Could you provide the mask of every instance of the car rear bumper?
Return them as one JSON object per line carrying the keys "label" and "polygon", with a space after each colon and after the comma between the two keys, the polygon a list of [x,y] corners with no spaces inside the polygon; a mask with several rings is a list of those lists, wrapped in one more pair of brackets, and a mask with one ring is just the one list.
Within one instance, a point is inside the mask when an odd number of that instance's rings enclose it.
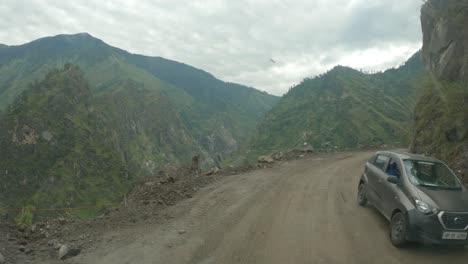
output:
{"label": "car rear bumper", "polygon": [[464,232],[468,232],[465,230],[448,230],[443,227],[436,214],[432,215],[426,215],[420,212],[416,209],[408,211],[409,229],[408,240],[413,241],[417,241],[425,243],[445,245],[468,245],[468,239],[462,240],[450,240],[442,239],[443,232],[447,231]]}

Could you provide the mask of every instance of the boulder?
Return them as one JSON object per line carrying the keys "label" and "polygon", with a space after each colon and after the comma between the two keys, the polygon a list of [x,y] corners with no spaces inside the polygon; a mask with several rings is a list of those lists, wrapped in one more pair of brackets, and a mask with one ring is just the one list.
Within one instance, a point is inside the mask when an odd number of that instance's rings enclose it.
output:
{"label": "boulder", "polygon": [[71,248],[66,245],[62,245],[59,250],[58,254],[58,258],[61,260],[76,256],[81,252],[81,249],[77,248]]}
{"label": "boulder", "polygon": [[281,152],[277,153],[276,153],[271,157],[276,161],[280,161],[284,158],[284,154]]}
{"label": "boulder", "polygon": [[300,150],[304,153],[314,153],[315,151],[315,149],[311,146],[309,145],[305,147]]}
{"label": "boulder", "polygon": [[176,181],[174,177],[170,176],[166,178],[161,181],[160,180],[160,184],[166,184],[175,183],[175,181]]}
{"label": "boulder", "polygon": [[57,239],[52,239],[48,241],[47,244],[49,246],[53,247],[59,243]]}
{"label": "boulder", "polygon": [[66,224],[66,219],[63,217],[59,217],[57,220],[59,223],[63,225]]}
{"label": "boulder", "polygon": [[204,174],[207,175],[207,176],[216,174],[221,170],[217,167],[213,167],[215,168],[212,168],[208,171]]}
{"label": "boulder", "polygon": [[25,252],[26,251],[26,247],[24,245],[20,245],[22,246],[18,246],[20,247],[18,248],[20,252]]}
{"label": "boulder", "polygon": [[6,261],[3,255],[0,253],[0,264],[2,264],[6,262]]}
{"label": "boulder", "polygon": [[270,156],[262,156],[258,157],[258,163],[274,163],[274,159]]}
{"label": "boulder", "polygon": [[64,245],[63,245],[59,248],[58,257],[60,260],[64,259],[67,254],[68,254],[69,250],[70,250],[68,246]]}
{"label": "boulder", "polygon": [[157,185],[157,182],[151,181],[149,182],[145,182],[145,184],[144,185],[148,187],[151,187]]}

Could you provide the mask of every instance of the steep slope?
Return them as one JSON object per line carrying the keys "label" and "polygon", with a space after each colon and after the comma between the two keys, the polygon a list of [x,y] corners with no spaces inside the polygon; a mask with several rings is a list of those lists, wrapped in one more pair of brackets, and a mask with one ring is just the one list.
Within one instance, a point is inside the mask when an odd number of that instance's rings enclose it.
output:
{"label": "steep slope", "polygon": [[458,1],[453,0],[443,1],[430,0],[422,6],[421,19],[423,35],[423,55],[426,66],[432,75],[424,84],[424,94],[419,100],[415,110],[414,132],[412,142],[412,151],[435,156],[447,162],[468,182],[468,120],[468,0]]}
{"label": "steep slope", "polygon": [[35,83],[9,106],[7,111],[0,114],[0,172],[0,206],[5,207],[31,205],[41,207],[73,207],[85,203],[98,204],[114,199],[126,191],[131,181],[125,162],[116,149],[118,141],[115,131],[107,122],[105,118],[96,108],[89,86],[80,70],[74,66],[66,65],[63,69],[48,73],[44,80]]}
{"label": "steep slope", "polygon": [[[183,156],[168,154],[171,158],[165,159],[185,163],[187,157],[195,153],[202,153],[205,161],[211,164],[218,157],[222,157],[236,149],[251,137],[260,118],[277,102],[278,98],[252,88],[220,81],[208,73],[184,64],[157,57],[149,57],[132,54],[120,49],[112,47],[86,33],[72,35],[61,35],[41,39],[19,46],[8,46],[0,49],[0,109],[4,108],[26,88],[30,82],[41,78],[50,70],[61,67],[66,63],[76,64],[84,71],[85,77],[90,83],[92,94],[99,96],[108,97],[125,96],[117,91],[121,89],[122,84],[131,82],[138,83],[137,86],[151,94],[149,98],[159,97],[156,101],[163,102],[178,116],[196,141],[184,150],[179,150],[178,153],[185,152]],[[178,127],[169,125],[171,115],[164,117],[160,116],[163,107],[154,107],[147,115],[166,119],[163,128]],[[132,116],[137,116],[139,109],[135,107],[125,110]],[[164,148],[171,150],[173,141],[164,145]],[[135,101],[127,103],[137,106]],[[151,122],[142,122],[144,126]],[[152,152],[162,152],[156,149]],[[148,98],[141,97],[148,102]],[[127,98],[137,99],[132,96]]]}
{"label": "steep slope", "polygon": [[266,116],[263,122],[259,125],[258,132],[252,143],[253,153],[263,153],[300,146],[306,143],[318,149],[337,148],[352,148],[362,145],[389,144],[404,145],[409,139],[409,130],[411,115],[416,99],[416,87],[423,75],[423,68],[419,51],[407,61],[405,65],[398,68],[375,74],[365,74],[347,67],[338,66],[325,74],[311,79],[306,79],[300,84],[290,90]]}
{"label": "steep slope", "polygon": [[203,166],[214,166],[251,136],[255,130],[256,124],[278,99],[274,96],[244,86],[223,82],[203,71],[178,62],[132,54],[110,46],[87,34],[50,36],[21,46],[0,46],[0,110],[0,181],[0,207],[71,207],[89,204],[93,207],[98,207],[122,196],[140,176],[151,175],[169,165],[188,163],[194,154],[201,154]]}
{"label": "steep slope", "polygon": [[143,84],[130,80],[114,84],[111,90],[96,98],[96,109],[104,115],[110,126],[115,129],[118,140],[118,149],[122,154],[131,174],[142,175],[154,173],[158,167],[178,161],[188,161],[196,153],[201,150],[200,144],[194,137],[194,132],[187,128],[178,110],[165,95],[158,91],[144,90]]}

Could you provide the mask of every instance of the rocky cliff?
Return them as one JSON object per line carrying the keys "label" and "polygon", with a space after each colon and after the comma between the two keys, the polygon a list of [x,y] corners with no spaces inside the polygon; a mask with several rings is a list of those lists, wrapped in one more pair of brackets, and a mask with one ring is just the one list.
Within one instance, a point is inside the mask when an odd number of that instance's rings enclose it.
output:
{"label": "rocky cliff", "polygon": [[468,0],[432,0],[425,3],[421,10],[421,22],[423,33],[423,55],[427,68],[433,73],[435,77],[441,80],[452,81],[458,82],[459,81],[466,83],[468,80]]}
{"label": "rocky cliff", "polygon": [[468,0],[428,0],[421,9],[421,22],[423,34],[423,57],[426,67],[430,73],[430,77],[425,82],[423,92],[416,107],[414,117],[414,132],[411,150],[415,152],[435,156],[449,163],[466,182],[468,182],[468,56]]}

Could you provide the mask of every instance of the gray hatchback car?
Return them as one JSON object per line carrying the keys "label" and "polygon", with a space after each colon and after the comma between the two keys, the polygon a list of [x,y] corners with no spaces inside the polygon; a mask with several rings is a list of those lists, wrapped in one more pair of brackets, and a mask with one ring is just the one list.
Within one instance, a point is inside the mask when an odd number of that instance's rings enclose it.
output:
{"label": "gray hatchback car", "polygon": [[382,151],[376,153],[366,164],[358,186],[358,202],[362,207],[369,202],[385,217],[390,221],[390,238],[393,245],[400,247],[406,245],[408,241],[417,241],[437,244],[468,245],[468,193],[463,185],[457,177],[443,162],[429,157],[405,153]]}

